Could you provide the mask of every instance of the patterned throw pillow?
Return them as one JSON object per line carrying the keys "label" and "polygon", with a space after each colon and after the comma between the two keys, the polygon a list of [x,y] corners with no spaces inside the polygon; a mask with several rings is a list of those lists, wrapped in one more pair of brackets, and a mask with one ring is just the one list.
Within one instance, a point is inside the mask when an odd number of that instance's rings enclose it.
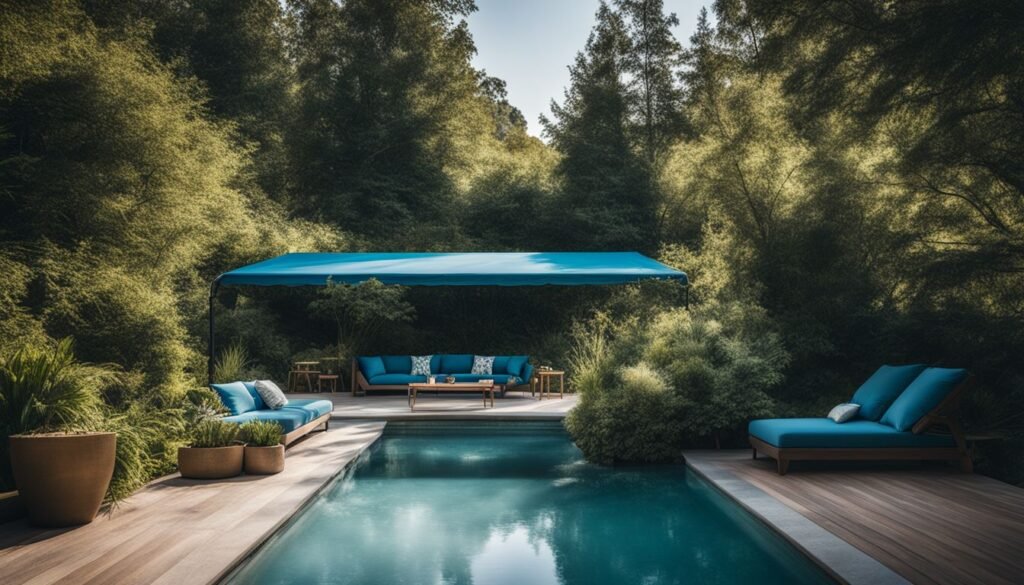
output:
{"label": "patterned throw pillow", "polygon": [[478,356],[474,355],[471,374],[485,375],[489,375],[493,374],[493,364],[496,356]]}
{"label": "patterned throw pillow", "polygon": [[835,407],[829,412],[828,417],[837,423],[842,423],[852,419],[860,410],[860,405],[852,403],[841,403]]}
{"label": "patterned throw pillow", "polygon": [[288,400],[281,389],[272,381],[268,380],[259,380],[255,382],[255,389],[269,409],[277,410],[288,404]]}
{"label": "patterned throw pillow", "polygon": [[411,358],[412,362],[411,375],[421,375],[428,376],[431,374],[430,365],[433,355],[427,355],[425,356],[412,356]]}

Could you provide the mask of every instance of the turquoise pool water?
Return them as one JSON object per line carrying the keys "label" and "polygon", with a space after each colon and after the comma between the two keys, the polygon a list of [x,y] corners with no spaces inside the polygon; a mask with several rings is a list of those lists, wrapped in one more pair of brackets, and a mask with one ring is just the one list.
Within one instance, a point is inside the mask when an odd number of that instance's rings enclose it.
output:
{"label": "turquoise pool water", "polygon": [[389,424],[383,437],[347,476],[335,482],[228,580],[231,584],[458,585],[644,585],[718,583],[796,584],[832,582],[815,565],[683,466],[612,469],[589,465],[558,424]]}

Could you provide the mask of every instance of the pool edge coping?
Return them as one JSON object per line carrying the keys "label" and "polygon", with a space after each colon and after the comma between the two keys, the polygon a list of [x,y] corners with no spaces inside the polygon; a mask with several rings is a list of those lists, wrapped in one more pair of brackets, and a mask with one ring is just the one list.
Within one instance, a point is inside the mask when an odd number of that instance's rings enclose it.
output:
{"label": "pool edge coping", "polygon": [[350,459],[342,465],[339,469],[324,480],[322,484],[296,505],[292,511],[267,530],[253,543],[215,576],[206,582],[206,585],[222,585],[230,578],[248,561],[255,555],[276,535],[280,533],[285,526],[292,522],[312,504],[328,487],[345,474],[353,470],[356,465],[371,448],[378,443],[383,435],[387,425],[387,421],[366,419],[358,422],[381,422],[381,427],[374,439],[368,442]]}
{"label": "pool edge coping", "polygon": [[850,585],[909,585],[909,581],[882,563],[796,511],[762,489],[709,460],[702,460],[698,452],[684,452],[686,466],[720,492],[793,546],[838,582]]}

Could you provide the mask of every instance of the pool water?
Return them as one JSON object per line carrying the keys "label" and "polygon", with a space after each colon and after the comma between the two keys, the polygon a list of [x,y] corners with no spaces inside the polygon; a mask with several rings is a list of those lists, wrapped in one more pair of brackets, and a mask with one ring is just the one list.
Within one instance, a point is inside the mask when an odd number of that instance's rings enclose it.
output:
{"label": "pool water", "polygon": [[389,423],[383,436],[346,476],[336,481],[227,580],[232,584],[457,585],[643,585],[716,583],[798,584],[833,582],[809,560],[683,466],[606,468],[588,464],[558,424]]}

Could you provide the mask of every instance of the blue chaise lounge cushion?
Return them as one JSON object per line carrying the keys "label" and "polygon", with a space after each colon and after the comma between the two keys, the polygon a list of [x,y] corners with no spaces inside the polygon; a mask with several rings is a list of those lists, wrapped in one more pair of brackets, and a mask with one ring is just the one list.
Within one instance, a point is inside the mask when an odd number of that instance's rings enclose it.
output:
{"label": "blue chaise lounge cushion", "polygon": [[232,383],[212,384],[211,386],[220,398],[225,407],[230,411],[232,415],[239,415],[257,409],[256,404],[247,387],[241,382],[230,382]]}
{"label": "blue chaise lounge cushion", "polygon": [[827,418],[797,418],[793,419],[764,419],[752,421],[748,428],[749,434],[779,448],[870,448],[949,447],[956,446],[951,435],[931,434],[916,434],[898,431],[891,426],[877,422],[862,420],[854,420],[839,424]]}
{"label": "blue chaise lounge cushion", "polygon": [[923,363],[914,365],[896,366],[882,365],[855,393],[850,401],[861,406],[857,418],[877,422],[896,399],[926,367]]}
{"label": "blue chaise lounge cushion", "polygon": [[967,371],[959,368],[927,368],[914,380],[892,404],[882,417],[880,423],[890,425],[899,431],[908,431],[926,414],[939,405],[946,396],[967,377]]}
{"label": "blue chaise lounge cushion", "polygon": [[[362,356],[358,358],[360,370],[365,378],[368,380],[376,376],[387,373],[383,360],[378,356]],[[412,370],[407,370],[407,373]]]}
{"label": "blue chaise lounge cushion", "polygon": [[303,399],[291,399],[287,405],[277,410],[256,410],[247,412],[234,416],[224,417],[224,421],[237,423],[241,424],[253,420],[276,422],[281,425],[284,433],[288,433],[332,411],[333,405],[329,400]]}

